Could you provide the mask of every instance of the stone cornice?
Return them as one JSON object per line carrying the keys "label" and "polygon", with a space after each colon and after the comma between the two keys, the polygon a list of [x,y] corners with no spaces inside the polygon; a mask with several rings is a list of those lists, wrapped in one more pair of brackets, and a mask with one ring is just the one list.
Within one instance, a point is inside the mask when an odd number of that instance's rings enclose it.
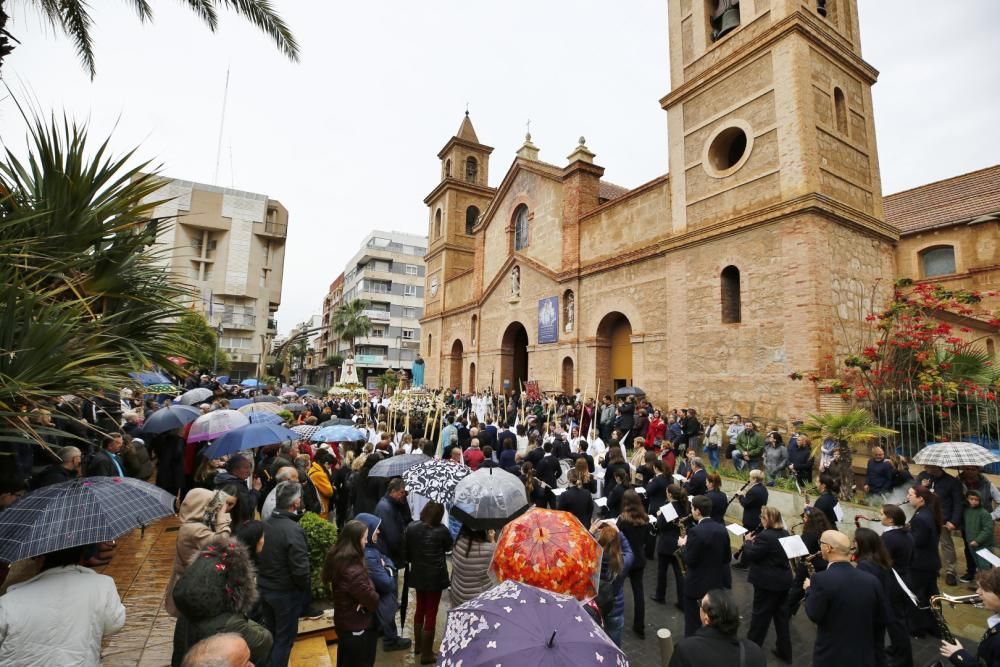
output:
{"label": "stone cornice", "polygon": [[436,244],[434,248],[429,250],[424,256],[425,265],[429,260],[446,251],[453,251],[458,253],[471,255],[475,254],[474,248],[470,248],[453,243],[443,242],[445,243]]}
{"label": "stone cornice", "polygon": [[454,146],[461,146],[477,152],[482,152],[488,155],[492,153],[494,149],[492,147],[470,141],[453,136],[439,152],[436,157],[443,159],[446,153]]}
{"label": "stone cornice", "polygon": [[493,197],[497,189],[472,183],[452,177],[446,177],[426,196],[423,202],[428,205],[441,194],[444,190],[449,188],[466,192],[470,194]]}
{"label": "stone cornice", "polygon": [[771,26],[764,32],[674,89],[660,100],[661,108],[666,109],[684,101],[689,97],[702,91],[707,81],[718,77],[741,61],[750,60],[788,35],[795,32],[799,33],[830,57],[844,67],[860,76],[869,85],[875,84],[879,72],[841,42],[833,39],[827,33],[828,29],[812,14],[799,9]]}

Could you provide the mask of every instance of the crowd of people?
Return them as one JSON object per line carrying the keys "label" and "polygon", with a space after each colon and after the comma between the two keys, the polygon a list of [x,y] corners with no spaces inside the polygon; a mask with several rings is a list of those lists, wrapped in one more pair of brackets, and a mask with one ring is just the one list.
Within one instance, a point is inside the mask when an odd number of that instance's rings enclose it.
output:
{"label": "crowd of people", "polygon": [[[851,539],[842,527],[839,482],[828,471],[839,453],[824,442],[815,458],[813,444],[794,421],[786,434],[735,415],[702,421],[696,409],[659,410],[643,397],[540,396],[444,393],[439,418],[413,414],[408,433],[389,428],[389,401],[370,397],[296,397],[292,420],[307,427],[342,419],[360,428],[363,438],[336,444],[289,441],[212,460],[204,456],[205,444],[189,445],[183,428],[146,437],[141,427],[162,404],[123,392],[119,398],[81,402],[68,397],[29,418],[81,436],[64,442],[50,436],[45,450],[16,451],[20,474],[0,481],[0,509],[27,491],[83,476],[127,476],[151,480],[179,500],[176,554],[164,597],[165,610],[176,618],[172,665],[245,664],[287,666],[300,618],[321,618],[328,600],[338,636],[338,665],[372,666],[381,651],[412,650],[420,664],[435,664],[435,634],[443,594],[456,607],[494,586],[488,572],[498,537],[495,531],[472,529],[450,514],[451,507],[409,492],[403,479],[371,475],[376,464],[394,456],[419,452],[475,469],[494,466],[520,478],[530,504],[572,513],[601,546],[600,592],[587,607],[614,644],[621,646],[626,626],[626,588],[631,589],[631,632],[645,639],[647,601],[664,606],[669,600],[683,613],[684,631],[670,665],[764,665],[764,640],[774,626],[776,659],[791,664],[793,657],[790,619],[801,610],[816,625],[813,665],[911,665],[911,636],[941,635],[940,624],[928,605],[943,570],[947,585],[972,584],[988,608],[1000,614],[1000,577],[976,551],[993,546],[993,520],[1000,518],[1000,494],[978,468],[963,468],[957,477],[930,466],[913,479],[904,460],[874,447],[862,491],[886,499],[896,488],[906,488],[905,500],[880,505],[881,532],[858,526]],[[102,637],[121,629],[126,614],[112,582],[89,568],[106,564],[115,553],[109,545],[90,545],[43,556],[40,574],[12,584],[0,600],[0,664],[96,664]],[[783,476],[820,491],[793,524],[769,500],[769,489]],[[316,569],[300,519],[307,510],[338,526],[339,538]],[[201,412],[223,409],[243,391],[199,374],[186,387],[212,390]],[[744,639],[732,589],[734,568],[745,570],[753,593],[752,613]],[[734,502],[741,508],[744,544],[734,555],[725,516]],[[724,492],[720,466],[730,464],[747,475],[747,483],[732,498]],[[64,625],[51,617],[68,590],[81,602]],[[1000,645],[989,634],[979,646],[978,657],[990,666],[1000,662]],[[954,643],[942,643],[941,653],[958,665],[977,660]],[[799,534],[809,554],[789,559],[781,540]],[[403,636],[410,593],[415,597],[412,640]],[[955,536],[964,539],[965,570],[959,574]],[[655,590],[645,592],[646,565],[655,571]],[[313,597],[316,581],[322,582],[322,600]]]}

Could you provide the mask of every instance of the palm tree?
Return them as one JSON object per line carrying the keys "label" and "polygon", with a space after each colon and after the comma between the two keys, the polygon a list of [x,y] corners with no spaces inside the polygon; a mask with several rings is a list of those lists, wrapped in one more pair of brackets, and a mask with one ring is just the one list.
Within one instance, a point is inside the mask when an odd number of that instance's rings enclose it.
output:
{"label": "palm tree", "polygon": [[801,428],[815,443],[812,455],[818,457],[824,441],[831,440],[837,443],[839,458],[832,464],[830,469],[840,484],[840,497],[844,500],[851,500],[853,496],[854,475],[852,466],[855,447],[872,443],[881,438],[895,435],[898,431],[879,426],[869,412],[863,409],[855,409],[844,414],[833,414],[811,415]]}
{"label": "palm tree", "polygon": [[[218,27],[218,10],[220,6],[227,8],[244,17],[266,34],[274,41],[280,51],[293,61],[298,61],[299,47],[289,27],[273,8],[270,0],[183,0],[185,4],[206,23],[213,33]],[[93,21],[89,13],[89,3],[84,0],[30,0],[23,4],[32,8],[55,30],[64,32],[73,42],[84,67],[93,80],[96,73],[93,39],[91,33]],[[5,29],[9,17],[4,10],[5,0],[0,0],[0,71],[6,56],[13,50],[12,41],[18,41]],[[128,4],[132,6],[141,22],[151,21],[153,16],[151,7],[147,0],[129,0]]]}
{"label": "palm tree", "polygon": [[47,406],[60,395],[92,396],[97,388],[113,391],[132,382],[127,373],[154,365],[175,368],[168,356],[183,356],[185,349],[182,300],[189,294],[173,280],[153,247],[157,233],[171,221],[150,219],[156,207],[163,202],[155,196],[164,183],[148,169],[148,162],[126,169],[132,153],[120,158],[107,155],[107,140],[92,150],[85,128],[54,118],[48,123],[38,119],[29,122],[28,159],[19,159],[9,148],[0,161],[0,268],[0,421],[0,442],[38,441],[38,433],[20,419],[21,412]]}
{"label": "palm tree", "polygon": [[373,325],[371,321],[364,311],[369,305],[365,300],[355,299],[338,307],[334,313],[332,328],[338,337],[349,340],[351,353],[355,355],[355,339],[369,335]]}

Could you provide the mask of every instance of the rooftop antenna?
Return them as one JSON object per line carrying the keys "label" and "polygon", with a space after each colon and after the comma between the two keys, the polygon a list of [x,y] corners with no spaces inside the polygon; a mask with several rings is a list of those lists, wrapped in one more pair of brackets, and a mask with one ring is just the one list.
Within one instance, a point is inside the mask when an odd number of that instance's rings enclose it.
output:
{"label": "rooftop antenna", "polygon": [[223,132],[225,119],[228,94],[228,89],[230,74],[230,69],[227,64],[227,69],[224,89],[224,93],[217,146],[217,153],[213,183],[218,186],[219,178],[219,173],[221,158]]}

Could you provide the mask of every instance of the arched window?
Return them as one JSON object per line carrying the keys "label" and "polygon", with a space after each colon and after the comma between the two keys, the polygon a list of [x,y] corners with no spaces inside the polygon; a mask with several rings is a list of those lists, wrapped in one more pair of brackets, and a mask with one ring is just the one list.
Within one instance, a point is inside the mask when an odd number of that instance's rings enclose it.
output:
{"label": "arched window", "polygon": [[466,213],[465,233],[468,235],[473,235],[473,229],[478,220],[480,213],[479,209],[474,206],[468,206]]}
{"label": "arched window", "polygon": [[848,135],[848,117],[846,100],[844,93],[840,87],[834,87],[834,101],[836,125],[838,132],[844,135]]}
{"label": "arched window", "polygon": [[435,214],[434,237],[436,239],[441,237],[442,231],[442,213],[441,209],[438,209]]}
{"label": "arched window", "polygon": [[478,322],[478,315],[473,315],[471,319],[471,341],[473,346],[475,346],[477,338]]}
{"label": "arched window", "polygon": [[431,356],[433,354],[432,343],[432,335],[428,333],[427,342],[427,356]]}
{"label": "arched window", "polygon": [[721,297],[722,323],[741,323],[741,286],[740,273],[737,267],[731,265],[724,268],[721,274]]}
{"label": "arched window", "polygon": [[476,159],[470,156],[466,159],[465,166],[465,181],[472,183],[476,183],[478,174],[478,164]]}
{"label": "arched window", "polygon": [[450,158],[445,161],[445,177],[447,178],[451,177],[451,160]]}
{"label": "arched window", "polygon": [[527,247],[529,239],[528,232],[528,209],[526,205],[522,204],[515,210],[515,250],[521,250]]}
{"label": "arched window", "polygon": [[926,249],[920,254],[921,262],[921,266],[923,277],[929,277],[952,274],[956,273],[956,267],[954,247],[949,245]]}

